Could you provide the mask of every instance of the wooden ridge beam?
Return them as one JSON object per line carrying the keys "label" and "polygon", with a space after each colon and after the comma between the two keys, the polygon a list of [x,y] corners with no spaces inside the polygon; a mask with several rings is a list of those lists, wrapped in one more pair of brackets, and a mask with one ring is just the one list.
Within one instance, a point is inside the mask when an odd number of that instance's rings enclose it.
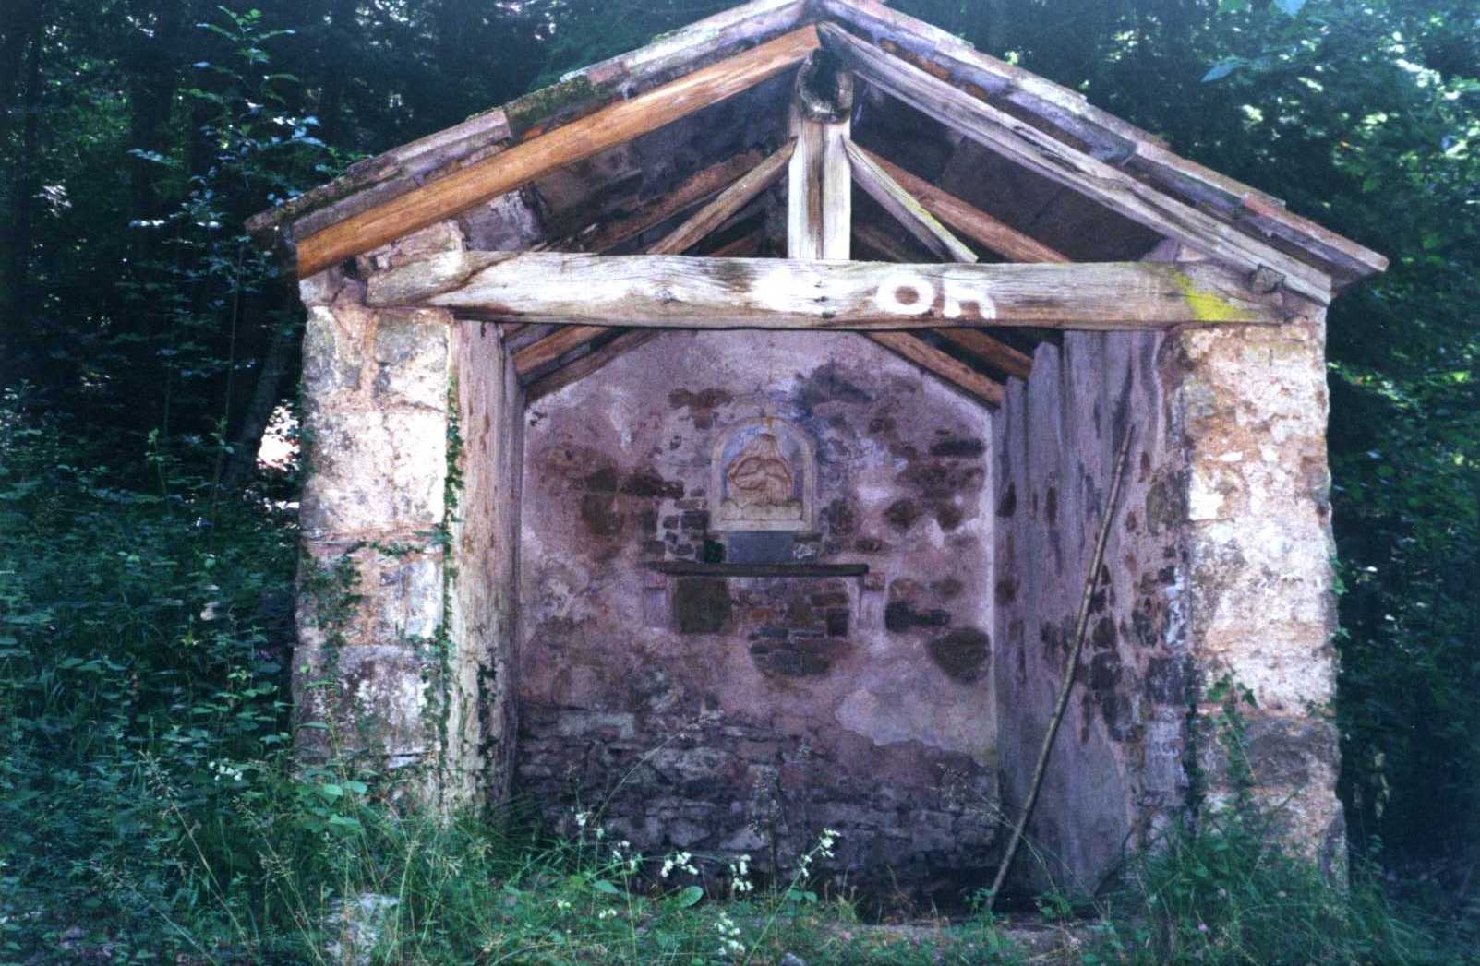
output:
{"label": "wooden ridge beam", "polygon": [[850,141],[846,146],[854,180],[882,207],[926,247],[941,256],[960,263],[973,263],[979,260],[975,253],[939,221],[886,170],[854,143]]}
{"label": "wooden ridge beam", "polygon": [[434,256],[371,278],[366,298],[371,306],[432,304],[471,312],[502,321],[660,328],[784,328],[870,330],[997,326],[1098,329],[1143,329],[1185,324],[1277,324],[1286,320],[1280,294],[1253,292],[1240,274],[1215,263],[933,264],[914,265],[683,256],[603,256],[557,253],[455,252]]}
{"label": "wooden ridge beam", "polygon": [[744,91],[801,63],[818,45],[815,29],[806,26],[627,101],[622,101],[456,171],[386,203],[329,226],[297,243],[298,276],[306,277],[524,185],[559,168],[590,157]]}
{"label": "wooden ridge beam", "polygon": [[829,23],[817,27],[826,48],[840,57],[849,70],[893,96],[1038,175],[1076,191],[1153,230],[1185,242],[1249,274],[1262,270],[1279,274],[1285,287],[1322,305],[1330,303],[1330,279],[1325,274],[1219,220],[1142,183],[1127,174],[999,110],[891,54]]}

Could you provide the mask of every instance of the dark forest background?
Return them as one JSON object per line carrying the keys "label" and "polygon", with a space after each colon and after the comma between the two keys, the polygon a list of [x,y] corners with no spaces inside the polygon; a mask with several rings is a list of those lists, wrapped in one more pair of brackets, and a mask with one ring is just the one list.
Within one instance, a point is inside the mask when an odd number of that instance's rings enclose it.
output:
{"label": "dark forest background", "polygon": [[[295,403],[301,317],[287,278],[244,234],[244,218],[331,178],[353,160],[422,136],[729,4],[716,0],[0,0],[0,547],[0,669],[9,680],[0,711],[9,757],[0,785],[22,804],[40,793],[17,749],[71,748],[78,789],[98,780],[77,735],[110,735],[125,748],[144,722],[162,724],[209,681],[241,669],[272,675],[272,662],[240,665],[208,616],[216,597],[259,656],[280,628],[292,564],[291,475],[256,468],[257,444],[275,410]],[[1285,199],[1291,208],[1392,257],[1392,270],[1337,300],[1330,318],[1331,445],[1342,595],[1340,725],[1344,741],[1343,785],[1354,855],[1376,857],[1393,881],[1465,902],[1480,855],[1480,2],[1475,0],[903,0],[897,5],[1062,84],[1169,141],[1174,149]],[[85,719],[76,688],[128,705],[116,726]],[[248,695],[220,714],[279,714],[281,696]],[[219,737],[183,734],[176,745],[205,768]],[[28,829],[31,847],[67,828]],[[166,668],[158,651],[197,655]],[[160,630],[190,626],[184,639]]]}

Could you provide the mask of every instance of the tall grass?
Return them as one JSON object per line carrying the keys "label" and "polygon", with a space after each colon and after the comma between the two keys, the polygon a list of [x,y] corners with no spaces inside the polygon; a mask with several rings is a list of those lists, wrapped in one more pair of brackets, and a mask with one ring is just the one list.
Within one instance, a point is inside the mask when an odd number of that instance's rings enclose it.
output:
{"label": "tall grass", "polygon": [[[593,815],[573,840],[544,840],[509,816],[434,817],[404,803],[389,775],[295,765],[291,760],[286,701],[296,540],[291,514],[259,493],[226,500],[157,459],[151,488],[126,485],[103,471],[87,446],[44,424],[0,413],[0,745],[0,963],[83,960],[207,962],[562,963],[981,963],[1043,958],[986,919],[912,930],[861,926],[853,909],[816,884],[828,862],[828,835],[778,883],[750,883],[749,870],[731,858],[686,855],[644,857],[602,833]],[[1060,956],[1095,962],[1337,963],[1461,961],[1467,950],[1400,916],[1365,875],[1344,892],[1274,846],[1257,816],[1237,810],[1141,860],[1121,894],[1079,909],[1048,896],[1044,908],[1083,916],[1049,933]]]}

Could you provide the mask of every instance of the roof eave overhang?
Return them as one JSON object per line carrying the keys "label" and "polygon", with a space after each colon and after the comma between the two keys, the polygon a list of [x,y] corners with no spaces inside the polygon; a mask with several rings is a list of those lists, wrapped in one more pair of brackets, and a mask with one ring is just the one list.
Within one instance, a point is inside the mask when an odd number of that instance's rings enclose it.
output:
{"label": "roof eave overhang", "polygon": [[440,132],[352,166],[343,177],[252,218],[248,227],[262,242],[292,249],[296,242],[385,205],[471,165],[482,163],[614,104],[656,90],[696,72],[818,22],[827,21],[957,87],[1028,120],[1036,128],[1122,170],[1149,187],[1227,222],[1251,237],[1277,245],[1329,277],[1335,290],[1386,269],[1387,258],[1285,208],[1283,201],[1171,152],[1159,138],[1091,105],[1082,95],[980,52],[953,35],[870,0],[756,0],[666,35],[638,50],[565,75],[560,82]]}

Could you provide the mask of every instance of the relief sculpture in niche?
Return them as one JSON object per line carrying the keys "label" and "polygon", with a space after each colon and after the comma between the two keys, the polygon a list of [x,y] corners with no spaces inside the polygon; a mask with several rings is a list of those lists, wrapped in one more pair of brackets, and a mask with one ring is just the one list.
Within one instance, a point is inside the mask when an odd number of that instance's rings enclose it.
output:
{"label": "relief sculpture in niche", "polygon": [[722,436],[716,448],[714,492],[718,493],[718,510],[714,522],[714,529],[730,531],[803,531],[811,528],[815,466],[812,448],[804,435],[789,425],[773,420],[762,420],[734,427]]}

